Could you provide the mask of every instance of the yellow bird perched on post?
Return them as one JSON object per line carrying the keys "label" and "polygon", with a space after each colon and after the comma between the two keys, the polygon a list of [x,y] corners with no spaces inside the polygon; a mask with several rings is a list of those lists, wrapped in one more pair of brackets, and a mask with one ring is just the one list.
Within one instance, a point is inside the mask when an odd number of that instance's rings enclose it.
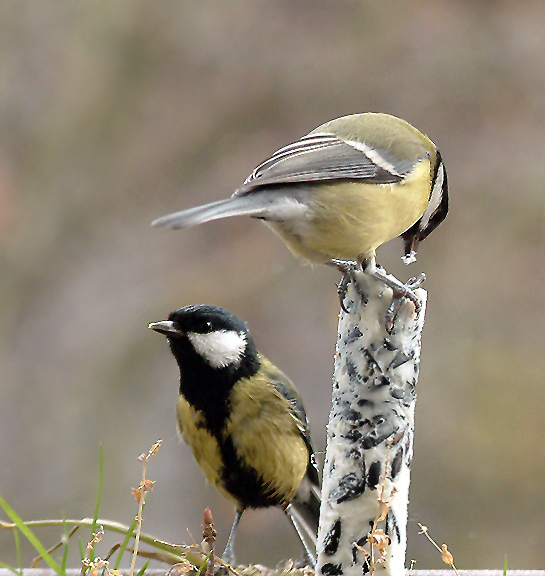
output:
{"label": "yellow bird perched on post", "polygon": [[343,261],[358,261],[364,271],[381,279],[398,293],[418,302],[408,286],[394,282],[375,267],[375,251],[382,244],[400,235],[405,241],[405,262],[414,262],[419,242],[427,237],[445,218],[448,210],[448,191],[446,171],[438,149],[428,137],[404,120],[383,113],[366,113],[345,116],[323,124],[299,140],[279,150],[259,165],[230,198],[174,213],[155,220],[152,225],[179,229],[230,216],[245,215],[262,220],[282,238],[293,254],[313,263],[331,263],[345,272],[349,269]]}

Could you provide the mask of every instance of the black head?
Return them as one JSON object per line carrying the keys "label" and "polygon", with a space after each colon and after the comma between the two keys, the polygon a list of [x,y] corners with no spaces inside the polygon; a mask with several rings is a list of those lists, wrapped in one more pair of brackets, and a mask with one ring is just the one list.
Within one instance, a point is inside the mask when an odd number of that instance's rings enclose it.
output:
{"label": "black head", "polygon": [[[246,323],[236,316],[225,310],[219,307],[208,305],[188,305],[173,312],[169,315],[168,320],[162,323],[152,323],[149,327],[168,336],[173,336],[190,333],[207,334],[218,330],[234,331],[247,334],[247,330]],[[165,324],[170,323],[170,327]]]}
{"label": "black head", "polygon": [[182,308],[171,313],[166,321],[151,323],[148,327],[167,336],[170,347],[180,369],[180,393],[193,406],[204,414],[210,429],[220,430],[229,412],[229,399],[232,389],[241,378],[249,378],[258,371],[260,364],[256,348],[244,321],[223,309],[207,305],[193,305]]}
{"label": "black head", "polygon": [[416,252],[419,242],[423,240],[445,219],[448,212],[448,183],[446,170],[438,150],[437,154],[432,181],[432,187],[429,202],[423,216],[410,228],[402,234],[405,245],[405,257],[407,262],[414,261]]}
{"label": "black head", "polygon": [[150,323],[149,328],[167,336],[171,348],[180,368],[184,373],[191,370],[192,363],[203,364],[214,370],[226,370],[232,373],[237,371],[250,361],[254,360],[257,354],[255,346],[244,321],[227,311],[216,306],[200,305],[183,307],[171,313],[166,321]]}

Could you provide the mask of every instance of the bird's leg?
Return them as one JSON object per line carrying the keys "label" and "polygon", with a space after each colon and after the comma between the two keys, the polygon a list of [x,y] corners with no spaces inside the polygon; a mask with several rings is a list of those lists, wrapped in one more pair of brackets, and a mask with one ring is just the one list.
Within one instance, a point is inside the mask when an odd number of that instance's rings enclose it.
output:
{"label": "bird's leg", "polygon": [[363,272],[372,276],[380,280],[386,285],[392,289],[395,298],[399,298],[404,297],[412,301],[415,306],[416,313],[420,312],[421,305],[413,290],[419,287],[425,279],[425,275],[421,274],[418,278],[412,279],[406,284],[404,284],[395,278],[389,277],[384,273],[382,268],[377,267],[374,256],[369,258],[360,257],[359,261]]}
{"label": "bird's leg", "polygon": [[316,557],[315,553],[311,550],[303,535],[303,531],[300,525],[299,521],[291,504],[289,504],[283,509],[290,520],[302,544],[303,548],[303,555],[301,563],[302,566],[310,566],[314,567],[316,563]]}
{"label": "bird's leg", "polygon": [[374,256],[370,258],[360,257],[360,261],[363,272],[377,278],[393,290],[393,299],[386,313],[386,326],[391,328],[402,304],[401,299],[406,298],[413,302],[416,314],[420,313],[421,303],[414,293],[414,290],[420,286],[425,280],[425,274],[421,273],[417,278],[411,278],[405,285],[395,278],[389,277],[384,273],[382,268],[377,266]]}
{"label": "bird's leg", "polygon": [[236,509],[235,513],[235,517],[225,549],[222,555],[222,559],[228,564],[233,565],[235,561],[234,548],[234,544],[235,534],[237,527],[239,523],[244,510]]}
{"label": "bird's leg", "polygon": [[416,278],[410,278],[405,285],[398,280],[387,276],[381,267],[377,266],[374,256],[370,257],[360,256],[357,262],[334,259],[330,260],[326,264],[333,266],[339,270],[343,275],[337,287],[338,295],[341,307],[345,312],[349,312],[344,305],[344,301],[350,280],[354,279],[354,274],[358,267],[365,273],[378,279],[393,290],[393,300],[386,313],[387,325],[392,325],[402,303],[401,299],[406,298],[412,301],[415,307],[416,314],[420,311],[421,305],[413,290],[419,287],[425,281],[425,274],[421,274]]}
{"label": "bird's leg", "polygon": [[344,301],[348,288],[349,281],[353,279],[353,275],[357,267],[358,263],[353,261],[348,261],[337,259],[333,259],[325,263],[334,267],[342,273],[342,277],[337,287],[337,291],[341,308],[347,313],[349,312],[344,305]]}

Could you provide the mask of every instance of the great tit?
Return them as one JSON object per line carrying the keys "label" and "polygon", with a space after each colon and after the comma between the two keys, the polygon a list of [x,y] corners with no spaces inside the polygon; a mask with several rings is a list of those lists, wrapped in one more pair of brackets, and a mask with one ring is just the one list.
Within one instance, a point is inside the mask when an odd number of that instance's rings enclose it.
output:
{"label": "great tit", "polygon": [[235,503],[236,512],[233,525],[223,557],[229,564],[234,562],[234,537],[237,526],[245,509],[278,506],[284,510],[292,522],[303,544],[307,561],[314,563],[320,503],[319,477],[305,412],[300,395],[288,377],[258,351],[244,321],[224,309],[207,305],[185,306],[170,314],[168,320],[149,324],[149,328],[166,336],[180,371],[180,383],[177,411],[178,428],[207,479],[222,493]]}
{"label": "great tit", "polygon": [[364,271],[378,277],[403,295],[411,297],[411,290],[402,284],[392,283],[375,265],[375,252],[378,246],[401,235],[405,244],[405,263],[415,261],[418,243],[429,235],[446,216],[448,209],[448,191],[446,171],[439,152],[430,139],[406,121],[384,113],[365,113],[345,116],[325,123],[297,141],[279,150],[258,166],[230,198],[167,215],[154,221],[152,225],[179,229],[230,216],[245,215],[262,220],[282,238],[292,253],[312,263],[331,263],[346,272],[348,267],[341,261],[358,261]]}

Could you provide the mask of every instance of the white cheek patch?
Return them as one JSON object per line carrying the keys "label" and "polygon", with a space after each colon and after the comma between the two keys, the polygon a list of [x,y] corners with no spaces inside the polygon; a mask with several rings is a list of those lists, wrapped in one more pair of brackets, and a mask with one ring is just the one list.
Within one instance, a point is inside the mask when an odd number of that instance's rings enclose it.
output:
{"label": "white cheek patch", "polygon": [[430,199],[422,218],[419,228],[422,230],[427,227],[431,218],[439,208],[442,198],[442,190],[444,178],[444,166],[442,161],[438,169],[436,179],[431,194]]}
{"label": "white cheek patch", "polygon": [[238,366],[246,349],[247,341],[246,336],[243,332],[239,332],[226,330],[220,330],[204,334],[191,332],[187,333],[188,338],[193,346],[196,352],[202,357],[214,368],[223,368],[231,365]]}

